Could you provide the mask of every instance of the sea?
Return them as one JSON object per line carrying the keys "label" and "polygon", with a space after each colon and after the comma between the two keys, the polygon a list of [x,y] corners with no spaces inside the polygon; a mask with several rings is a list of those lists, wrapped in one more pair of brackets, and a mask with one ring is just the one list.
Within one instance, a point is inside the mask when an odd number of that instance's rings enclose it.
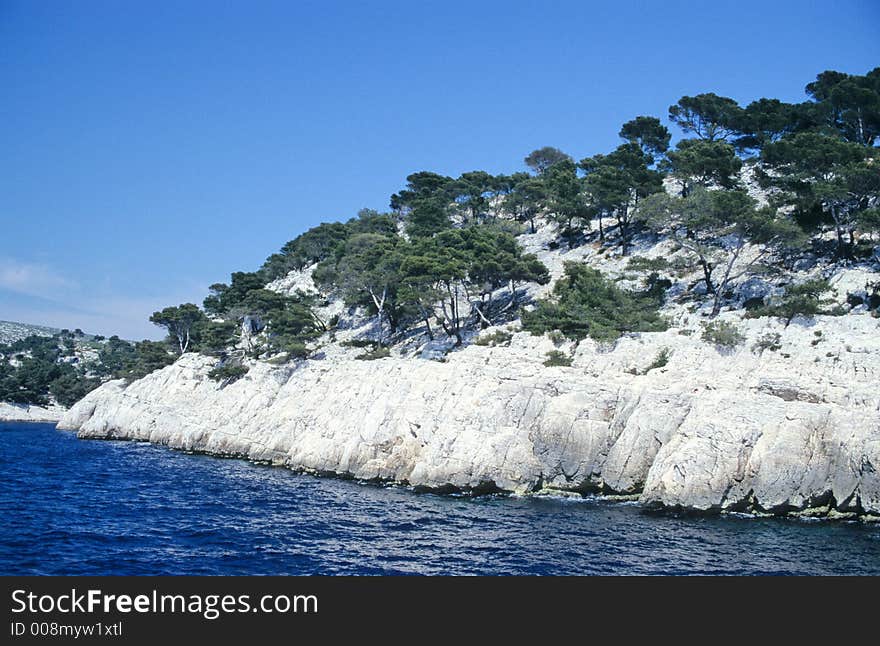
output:
{"label": "sea", "polygon": [[418,493],[409,488],[310,475],[240,460],[188,454],[145,443],[80,439],[49,424],[0,422],[0,571],[4,575],[776,575],[880,575],[880,526],[862,523],[669,513],[596,497],[579,499],[498,495],[471,497]]}

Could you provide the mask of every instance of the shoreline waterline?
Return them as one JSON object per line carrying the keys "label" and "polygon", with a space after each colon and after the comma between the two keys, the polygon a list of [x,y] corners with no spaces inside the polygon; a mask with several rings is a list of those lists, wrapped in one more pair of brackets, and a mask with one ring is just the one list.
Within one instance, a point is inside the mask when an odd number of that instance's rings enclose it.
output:
{"label": "shoreline waterline", "polygon": [[636,504],[587,497],[575,500],[546,496],[453,496],[414,492],[404,487],[298,474],[288,469],[261,469],[241,459],[217,460],[205,455],[188,455],[144,442],[80,442],[72,432],[56,432],[53,425],[0,424],[0,465],[9,475],[0,486],[0,496],[11,520],[0,532],[0,567],[8,574],[880,574],[880,527],[858,523],[787,522],[775,519],[651,512]]}
{"label": "shoreline waterline", "polygon": [[500,489],[492,483],[486,486],[468,489],[447,485],[439,487],[428,487],[390,479],[376,478],[360,478],[350,473],[310,469],[272,461],[254,459],[242,453],[222,453],[176,447],[134,437],[78,437],[75,430],[56,428],[60,432],[70,433],[79,440],[99,442],[130,442],[150,445],[185,455],[202,456],[225,460],[237,460],[253,465],[281,469],[300,475],[356,482],[360,484],[399,488],[414,494],[427,494],[465,498],[481,498],[487,496],[537,498],[578,501],[600,501],[611,504],[635,504],[646,512],[687,516],[710,516],[756,519],[792,520],[813,522],[854,523],[880,526],[880,515],[835,512],[833,505],[819,506],[779,513],[756,510],[723,509],[719,508],[701,509],[678,506],[673,507],[660,504],[646,504],[640,501],[640,492],[628,493],[604,493],[592,490],[581,491],[549,488],[530,492],[519,492]]}

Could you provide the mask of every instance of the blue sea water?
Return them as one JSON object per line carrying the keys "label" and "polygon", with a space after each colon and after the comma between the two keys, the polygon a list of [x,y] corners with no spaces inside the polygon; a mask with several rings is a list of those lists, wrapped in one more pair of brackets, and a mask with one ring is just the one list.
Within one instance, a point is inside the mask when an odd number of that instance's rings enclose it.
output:
{"label": "blue sea water", "polygon": [[705,574],[880,574],[880,527],[860,524],[670,514],[644,511],[640,506],[598,500],[540,499],[497,496],[476,499],[415,493],[407,489],[296,474],[285,469],[177,452],[143,443],[80,440],[47,424],[0,424],[0,574]]}

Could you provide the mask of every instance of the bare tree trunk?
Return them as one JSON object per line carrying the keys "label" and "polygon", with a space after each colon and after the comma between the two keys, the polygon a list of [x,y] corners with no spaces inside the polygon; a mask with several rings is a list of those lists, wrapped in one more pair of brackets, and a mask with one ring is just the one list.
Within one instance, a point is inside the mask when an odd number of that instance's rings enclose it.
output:
{"label": "bare tree trunk", "polygon": [[715,294],[716,290],[714,285],[711,279],[711,274],[713,269],[703,256],[699,256],[699,261],[704,274],[704,278],[707,289],[707,294]]}
{"label": "bare tree trunk", "polygon": [[[445,333],[449,336],[451,336],[448,324],[451,324],[451,313],[447,311],[445,300],[441,299],[440,304],[443,317],[441,324],[443,328]],[[451,289],[447,284],[447,292],[450,297],[450,308],[452,307],[451,294]]]}
{"label": "bare tree trunk", "polygon": [[445,301],[441,300],[441,307],[444,317],[442,324],[445,333],[449,336],[455,336],[457,340],[456,345],[461,345],[462,341],[459,328],[459,318],[457,298],[458,294],[457,286],[453,287],[452,283],[445,283],[446,290],[449,300],[449,311],[447,312]]}
{"label": "bare tree trunk", "polygon": [[864,145],[869,145],[871,144],[865,141],[864,122],[861,108],[858,108],[858,123],[859,141]]}
{"label": "bare tree trunk", "polygon": [[837,254],[840,259],[851,257],[851,251],[847,246],[844,236],[844,224],[843,220],[840,216],[839,207],[833,204],[830,208],[832,219],[834,223],[837,241]]}
{"label": "bare tree trunk", "polygon": [[738,247],[731,257],[727,265],[723,276],[715,295],[713,302],[713,307],[710,316],[714,318],[720,313],[721,299],[726,289],[732,268],[739,256],[743,247],[744,241],[741,239]]}
{"label": "bare tree trunk", "polygon": [[456,339],[456,346],[462,345],[462,339],[460,329],[459,292],[457,282],[453,289],[452,306],[451,310],[453,314],[453,328]]}
{"label": "bare tree trunk", "polygon": [[843,258],[847,256],[845,249],[846,245],[843,237],[843,233],[842,228],[835,217],[835,227],[837,242],[837,253],[839,258]]}
{"label": "bare tree trunk", "polygon": [[484,315],[483,308],[485,304],[483,297],[481,296],[480,300],[476,307],[474,308],[482,322],[481,328],[484,329],[492,325],[491,321]]}
{"label": "bare tree trunk", "polygon": [[377,310],[379,341],[381,345],[383,335],[382,332],[382,318],[387,292],[387,286],[384,286],[381,297],[378,300],[372,288],[367,288]]}
{"label": "bare tree trunk", "polygon": [[622,210],[618,210],[618,214],[617,218],[618,224],[621,234],[622,255],[626,257],[628,248],[628,206],[625,205]]}
{"label": "bare tree trunk", "polygon": [[313,319],[320,327],[323,332],[327,332],[327,326],[325,322],[309,307],[309,314]]}
{"label": "bare tree trunk", "polygon": [[451,328],[449,327],[448,323],[448,319],[445,318],[441,320],[441,327],[443,328],[444,332],[447,336],[453,336],[453,332]]}

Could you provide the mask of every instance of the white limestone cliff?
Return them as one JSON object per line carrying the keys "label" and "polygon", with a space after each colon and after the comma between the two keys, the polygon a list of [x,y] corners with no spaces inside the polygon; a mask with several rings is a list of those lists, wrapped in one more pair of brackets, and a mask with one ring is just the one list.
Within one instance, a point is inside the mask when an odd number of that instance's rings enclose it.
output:
{"label": "white limestone cliff", "polygon": [[[732,312],[721,316],[738,324],[748,341],[736,350],[721,350],[701,340],[697,317],[681,316],[670,331],[623,337],[610,349],[590,341],[557,347],[548,338],[516,333],[509,347],[472,346],[449,354],[443,362],[396,356],[367,362],[331,355],[282,367],[255,361],[243,378],[222,386],[206,376],[214,360],[192,354],[134,383],[109,382],[87,396],[64,416],[58,427],[76,430],[80,437],[144,440],[184,450],[245,457],[307,471],[394,481],[437,490],[569,491],[635,495],[645,504],[700,510],[730,510],[871,518],[880,516],[880,323],[866,314],[798,320],[786,327],[772,319],[741,320]],[[544,367],[545,352],[556,349],[572,353],[572,367]],[[777,334],[778,349],[758,349],[758,339]],[[665,366],[649,369],[665,347],[669,358]]]}

